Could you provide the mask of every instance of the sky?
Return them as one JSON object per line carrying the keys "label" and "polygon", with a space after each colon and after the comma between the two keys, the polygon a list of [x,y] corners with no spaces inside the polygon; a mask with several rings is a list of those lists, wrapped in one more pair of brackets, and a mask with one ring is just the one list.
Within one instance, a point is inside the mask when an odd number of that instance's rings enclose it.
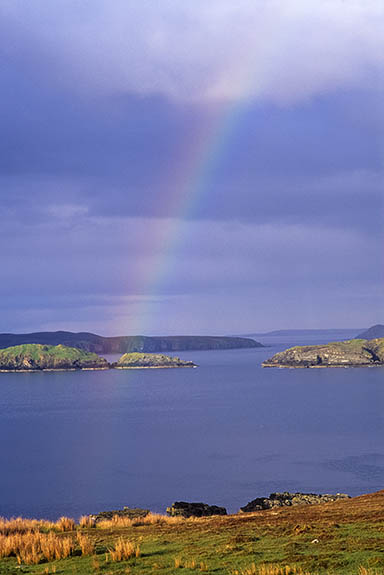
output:
{"label": "sky", "polygon": [[0,0],[0,333],[51,330],[92,331],[104,335],[237,334],[294,328],[363,328],[384,321],[384,3],[380,0],[85,0]]}

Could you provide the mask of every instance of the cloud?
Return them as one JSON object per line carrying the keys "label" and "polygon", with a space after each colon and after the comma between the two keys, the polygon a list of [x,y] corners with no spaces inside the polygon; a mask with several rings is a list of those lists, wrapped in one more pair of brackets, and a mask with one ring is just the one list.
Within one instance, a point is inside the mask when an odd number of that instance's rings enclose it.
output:
{"label": "cloud", "polygon": [[[379,0],[353,0],[347,3],[341,0],[325,0],[318,2],[303,0],[197,0],[189,2],[142,0],[89,1],[57,0],[53,3],[46,0],[25,1],[3,0],[1,8],[4,27],[14,26],[23,37],[26,50],[36,50],[35,43],[44,51],[47,64],[57,63],[54,81],[73,81],[73,89],[105,93],[132,92],[145,95],[157,93],[180,101],[211,100],[268,99],[285,105],[327,92],[373,82],[383,74],[384,35],[384,8]],[[8,46],[8,54],[11,59],[19,50],[17,44]]]}
{"label": "cloud", "polygon": [[[243,333],[287,325],[299,327],[353,326],[373,323],[383,307],[381,267],[377,265],[379,250],[376,237],[345,230],[306,224],[262,225],[238,221],[192,221],[181,224],[178,220],[134,218],[99,218],[77,211],[71,218],[71,225],[58,213],[30,228],[11,220],[5,222],[0,231],[0,243],[8,248],[3,252],[0,279],[1,332],[60,328],[98,331],[102,333]],[[176,231],[177,242],[172,243]]]}
{"label": "cloud", "polygon": [[287,325],[292,327],[361,326],[379,322],[383,307],[379,247],[383,232],[383,9],[380,1],[197,0],[191,3],[172,0],[81,0],[1,0],[0,5],[0,77],[2,88],[0,112],[0,189],[2,261],[0,280],[1,331],[45,328],[91,329],[105,333],[141,331],[149,333],[206,332],[249,332]]}

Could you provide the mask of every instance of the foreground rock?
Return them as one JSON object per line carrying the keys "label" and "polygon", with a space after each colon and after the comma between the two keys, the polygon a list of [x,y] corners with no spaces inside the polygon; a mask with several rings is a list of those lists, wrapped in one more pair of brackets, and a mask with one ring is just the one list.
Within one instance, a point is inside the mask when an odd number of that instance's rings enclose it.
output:
{"label": "foreground rock", "polygon": [[325,345],[303,346],[297,346],[276,354],[274,356],[263,363],[263,367],[312,367],[355,367],[384,365],[384,338],[379,338],[370,340],[358,339],[342,342],[333,342]]}
{"label": "foreground rock", "polygon": [[144,368],[165,368],[188,367],[197,367],[192,361],[184,361],[177,357],[172,357],[161,354],[133,353],[126,353],[121,357],[117,363],[113,364],[113,367],[117,369]]}
{"label": "foreground rock", "polygon": [[199,517],[217,515],[227,515],[227,511],[224,507],[214,506],[216,505],[211,506],[202,502],[196,503],[185,502],[179,501],[181,502],[174,502],[166,511],[169,516],[174,517]]}
{"label": "foreground rock", "polygon": [[146,517],[150,512],[150,511],[146,509],[136,508],[131,508],[125,507],[122,509],[118,510],[104,511],[97,514],[91,515],[90,517],[94,522],[96,524],[104,520],[111,520],[115,517],[119,517],[131,519],[134,519]]}
{"label": "foreground rock", "polygon": [[34,344],[25,344],[0,350],[0,371],[26,371],[59,370],[73,370],[108,369],[109,365],[106,360],[93,353],[82,351],[78,349],[62,346],[64,345],[53,346]]}
{"label": "foreground rock", "polygon": [[272,493],[269,498],[258,498],[248,503],[245,507],[240,508],[240,512],[251,512],[269,509],[279,507],[316,504],[325,503],[342,499],[348,499],[351,497],[346,494],[339,494],[332,495],[328,494],[296,493],[282,492],[284,493]]}

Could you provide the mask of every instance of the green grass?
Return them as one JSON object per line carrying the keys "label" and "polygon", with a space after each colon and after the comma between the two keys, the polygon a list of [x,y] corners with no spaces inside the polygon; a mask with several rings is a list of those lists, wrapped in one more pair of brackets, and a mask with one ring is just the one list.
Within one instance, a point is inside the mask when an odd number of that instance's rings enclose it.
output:
{"label": "green grass", "polygon": [[79,364],[84,365],[98,363],[105,361],[96,354],[78,349],[60,345],[55,346],[36,344],[24,344],[0,350],[0,368],[3,366],[17,367],[22,366],[24,361],[33,362],[34,365],[43,367],[59,365],[64,363],[69,364]]}
{"label": "green grass", "polygon": [[[56,572],[65,575],[83,575],[91,573],[108,575],[127,574],[138,575],[158,573],[164,575],[208,573],[226,575],[245,572],[253,563],[256,570],[264,565],[271,568],[290,566],[290,570],[315,575],[331,574],[349,575],[362,573],[361,567],[365,568],[370,575],[384,573],[384,522],[364,523],[294,525],[289,523],[274,523],[260,525],[256,516],[244,518],[240,516],[218,519],[186,520],[176,524],[141,525],[124,528],[81,530],[95,542],[96,553],[92,557],[80,556],[80,549],[75,550],[75,555],[67,559],[34,565],[18,566],[15,558],[0,559],[0,574],[23,573],[39,574]],[[141,556],[117,563],[106,561],[108,551],[120,537],[140,546]]]}

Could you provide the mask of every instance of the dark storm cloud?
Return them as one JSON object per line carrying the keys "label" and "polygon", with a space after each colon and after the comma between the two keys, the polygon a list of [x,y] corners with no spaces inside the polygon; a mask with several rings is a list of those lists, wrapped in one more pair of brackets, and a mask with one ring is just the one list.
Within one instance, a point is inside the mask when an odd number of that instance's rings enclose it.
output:
{"label": "dark storm cloud", "polygon": [[[160,332],[245,332],[290,325],[295,327],[364,325],[377,322],[383,309],[382,277],[377,254],[383,231],[383,151],[382,14],[379,3],[355,4],[346,21],[343,2],[325,2],[307,9],[305,2],[235,2],[225,0],[177,4],[173,2],[81,2],[3,0],[0,4],[0,206],[1,210],[0,331],[61,327],[98,330],[105,333],[127,332],[144,316],[147,328]],[[190,194],[192,200],[187,213],[183,207]]]}
{"label": "dark storm cloud", "polygon": [[[200,204],[189,216],[212,218],[250,218],[258,222],[278,220],[299,221],[303,218],[336,225],[377,227],[377,206],[381,201],[383,124],[382,95],[378,77],[368,86],[356,86],[351,90],[331,91],[308,100],[281,106],[265,101],[245,100],[234,106],[233,120],[225,105],[222,112],[216,112],[217,104],[209,100],[196,102],[167,99],[165,85],[160,89],[164,94],[126,92],[124,85],[117,84],[115,91],[97,92],[91,79],[77,91],[76,59],[63,50],[64,41],[57,29],[57,19],[63,11],[67,16],[63,23],[68,32],[67,43],[79,41],[74,20],[85,17],[86,11],[78,13],[78,6],[70,19],[63,5],[59,4],[56,12],[43,3],[42,17],[27,9],[23,19],[14,7],[5,11],[0,39],[2,85],[1,114],[2,137],[0,143],[1,197],[3,204],[33,210],[37,202],[47,203],[75,202],[86,205],[93,214],[141,216],[178,216],[173,199],[183,195],[195,171],[201,170],[220,145],[221,154],[203,188]],[[197,143],[213,115],[217,127],[206,136],[212,140],[199,162],[194,158],[196,145],[204,148],[205,142]],[[225,120],[233,123],[222,143],[219,133]],[[89,24],[97,27],[102,11],[100,2]],[[83,68],[90,58],[89,47],[78,54]],[[134,14],[137,19],[149,16],[139,8]],[[133,59],[139,46],[132,45],[130,54]],[[32,17],[32,26],[25,19],[28,14]],[[115,22],[115,11],[111,10],[111,19]]]}

